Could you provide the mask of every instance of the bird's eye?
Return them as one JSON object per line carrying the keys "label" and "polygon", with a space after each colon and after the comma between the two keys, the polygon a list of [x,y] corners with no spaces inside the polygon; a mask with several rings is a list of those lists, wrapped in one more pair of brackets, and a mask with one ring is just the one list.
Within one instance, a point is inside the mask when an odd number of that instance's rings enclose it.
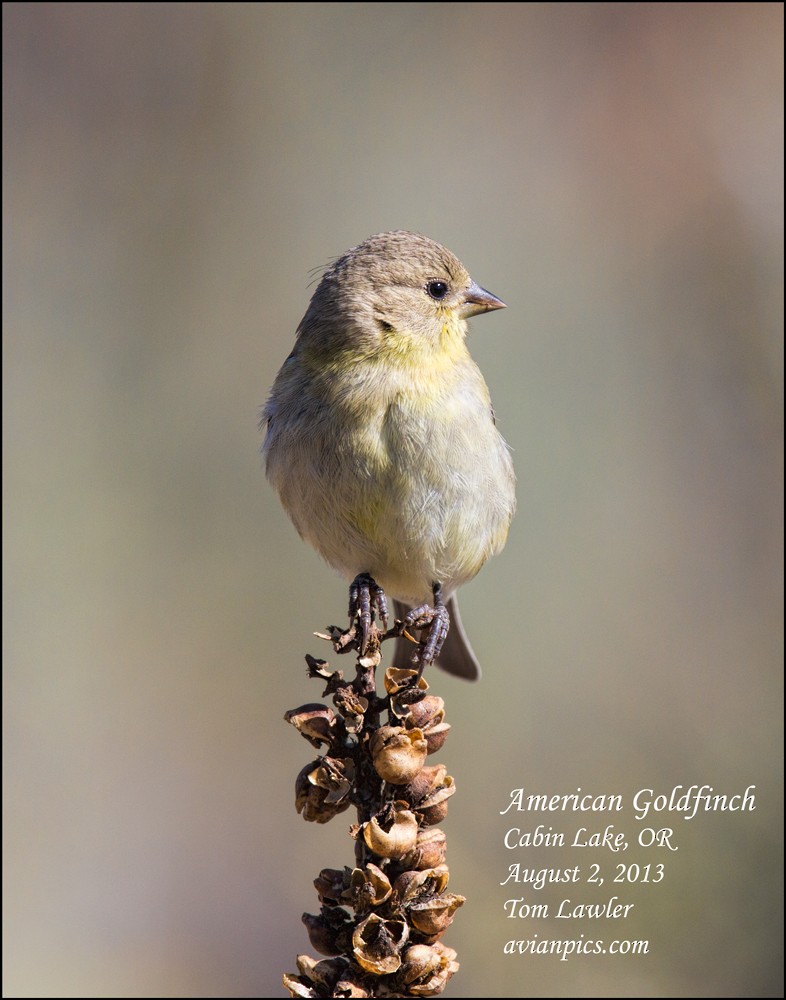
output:
{"label": "bird's eye", "polygon": [[427,293],[435,300],[440,300],[444,298],[448,291],[448,285],[446,282],[439,280],[432,280],[427,283],[426,288]]}

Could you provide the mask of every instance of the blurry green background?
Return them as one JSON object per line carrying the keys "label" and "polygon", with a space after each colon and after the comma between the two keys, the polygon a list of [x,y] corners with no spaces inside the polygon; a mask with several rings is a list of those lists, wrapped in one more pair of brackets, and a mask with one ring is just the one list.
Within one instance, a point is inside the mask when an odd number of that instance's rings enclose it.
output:
{"label": "blurry green background", "polygon": [[[284,996],[279,979],[310,946],[299,915],[317,906],[312,881],[320,869],[352,862],[348,812],[326,827],[307,826],[294,812],[294,777],[314,752],[281,717],[322,690],[305,678],[303,654],[329,655],[311,631],[345,619],[346,587],[297,537],[262,474],[257,415],[308,301],[312,271],[375,231],[412,228],[446,243],[510,308],[472,323],[471,348],[489,382],[500,427],[514,449],[520,508],[505,552],[462,592],[463,616],[486,671],[478,687],[436,674],[431,688],[446,698],[452,733],[441,756],[459,785],[446,822],[452,889],[469,897],[446,937],[463,963],[448,996],[781,996],[782,320],[782,4],[44,4],[4,3],[5,996]],[[665,858],[636,847],[623,860],[668,863],[663,884],[613,888],[636,907],[625,925],[506,920],[504,899],[604,901],[611,892],[553,886],[538,894],[499,886],[511,862],[537,867],[619,862],[607,852],[505,851],[501,838],[511,824],[574,831],[584,816],[500,817],[511,791],[622,793],[698,783],[730,794],[757,785],[757,811],[662,819],[677,828],[680,851]],[[649,938],[648,957],[504,957],[505,941],[533,936]],[[635,838],[631,811],[608,820]]]}

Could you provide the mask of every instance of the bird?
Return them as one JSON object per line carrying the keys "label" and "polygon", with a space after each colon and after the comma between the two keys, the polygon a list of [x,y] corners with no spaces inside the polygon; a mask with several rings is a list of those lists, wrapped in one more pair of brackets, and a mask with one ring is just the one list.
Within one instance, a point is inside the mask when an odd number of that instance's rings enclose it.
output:
{"label": "bird", "polygon": [[515,478],[510,449],[499,432],[486,383],[466,344],[467,318],[506,307],[503,301],[476,283],[459,259],[443,245],[418,233],[398,230],[372,235],[337,258],[325,269],[296,332],[295,345],[276,377],[261,416],[266,474],[301,537],[351,583],[350,614],[360,613],[363,649],[375,607],[387,629],[387,596],[392,598],[399,630],[393,665],[417,666],[419,676],[432,662],[464,680],[477,680],[482,672],[459,617],[456,590],[475,576],[490,557],[502,551],[516,507]]}

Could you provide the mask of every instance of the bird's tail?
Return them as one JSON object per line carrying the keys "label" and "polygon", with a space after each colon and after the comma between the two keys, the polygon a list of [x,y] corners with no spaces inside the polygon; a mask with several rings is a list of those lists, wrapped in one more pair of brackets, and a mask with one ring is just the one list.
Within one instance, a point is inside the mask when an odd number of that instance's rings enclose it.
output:
{"label": "bird's tail", "polygon": [[[450,629],[435,664],[449,673],[467,680],[474,681],[481,677],[481,668],[469,642],[462,624],[455,594],[448,599],[446,606],[450,619]],[[416,646],[405,636],[401,636],[396,640],[393,661],[393,667],[409,668],[413,666],[411,658]],[[404,619],[410,607],[394,599],[394,614],[397,619]]]}

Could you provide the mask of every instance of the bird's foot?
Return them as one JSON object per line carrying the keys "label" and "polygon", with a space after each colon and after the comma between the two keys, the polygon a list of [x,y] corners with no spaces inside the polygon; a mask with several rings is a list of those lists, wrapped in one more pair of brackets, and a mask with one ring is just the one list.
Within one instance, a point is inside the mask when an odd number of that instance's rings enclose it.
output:
{"label": "bird's foot", "polygon": [[368,648],[376,611],[379,615],[384,630],[387,630],[388,610],[386,597],[384,591],[368,573],[362,573],[355,578],[349,588],[349,603],[350,633],[354,631],[360,653],[364,655]]}
{"label": "bird's foot", "polygon": [[409,629],[420,630],[421,638],[412,660],[419,670],[415,682],[420,679],[425,668],[433,663],[438,657],[448,633],[450,625],[450,617],[442,597],[442,589],[440,584],[433,584],[434,606],[425,604],[415,608],[408,612],[400,626],[400,633],[408,635]]}

